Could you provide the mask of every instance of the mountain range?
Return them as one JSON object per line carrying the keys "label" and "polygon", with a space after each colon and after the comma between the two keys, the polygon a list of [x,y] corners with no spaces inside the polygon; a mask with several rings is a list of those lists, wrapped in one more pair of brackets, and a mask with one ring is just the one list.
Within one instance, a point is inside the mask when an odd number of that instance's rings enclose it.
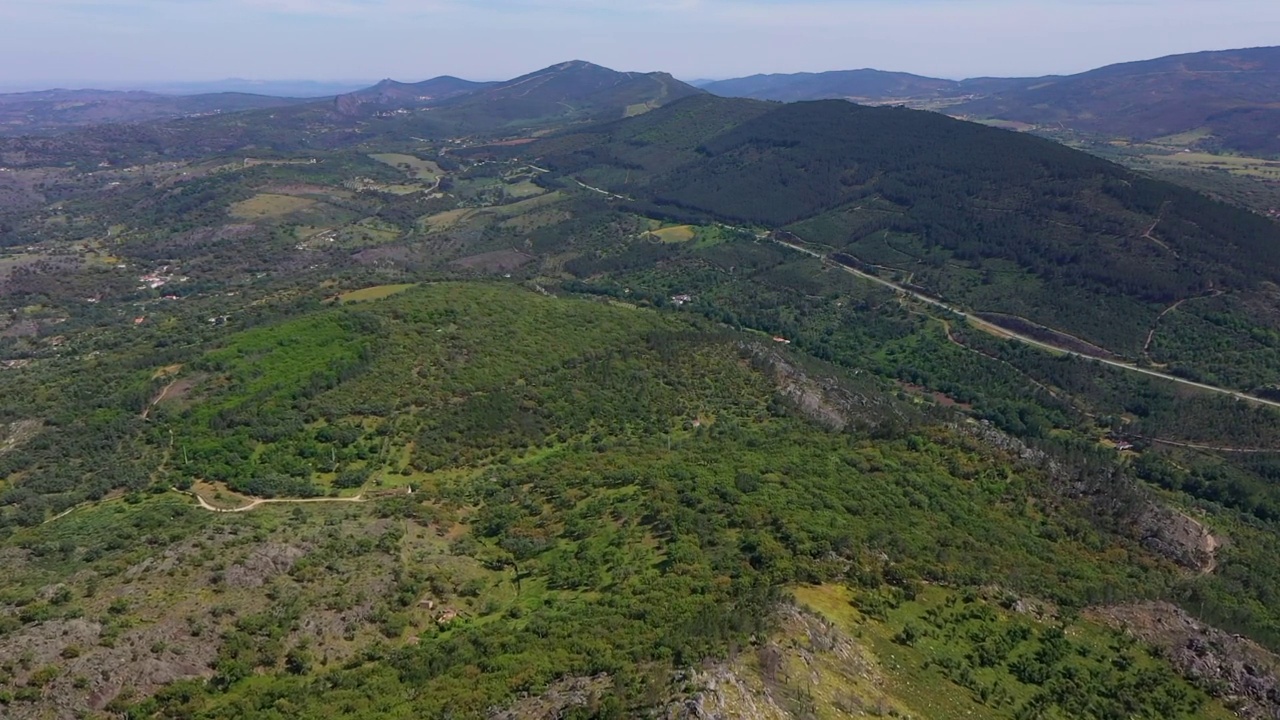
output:
{"label": "mountain range", "polygon": [[787,102],[827,99],[842,99],[870,104],[901,103],[955,100],[1016,88],[1032,81],[1016,78],[977,78],[958,81],[934,78],[905,73],[866,69],[813,73],[779,74],[761,75],[702,83],[699,87],[711,93],[727,97],[739,97]]}
{"label": "mountain range", "polygon": [[1274,102],[1280,90],[1280,47],[1202,52],[1108,66],[1076,75],[1031,78],[946,80],[872,70],[757,76],[704,84],[706,91],[725,96],[784,101],[828,99],[836,98],[875,104],[903,104],[934,109],[965,118],[999,120],[1031,127],[1072,130],[1095,135],[1144,141],[1177,136],[1186,147],[1266,155],[1280,154],[1280,116]]}
{"label": "mountain range", "polygon": [[0,136],[56,133],[83,126],[118,123],[137,123],[211,114],[304,104],[307,100],[232,92],[178,96],[138,91],[77,90],[59,89],[0,95]]}
{"label": "mountain range", "polygon": [[[958,81],[870,69],[765,75],[698,83],[699,89],[716,95],[788,102],[839,98],[865,104],[902,104],[969,119],[1003,122],[1018,128],[1058,132],[1066,130],[1090,136],[1143,142],[1168,140],[1191,149],[1269,156],[1280,154],[1280,134],[1273,132],[1279,118],[1273,100],[1280,88],[1280,47],[1194,53],[1108,66],[1076,75],[1027,78],[975,78]],[[341,114],[352,116],[363,110],[420,108],[449,103],[465,107],[465,96],[514,86],[523,89],[554,76],[544,71],[503,83],[476,82],[444,76],[412,84],[387,79],[373,86],[327,98],[294,99],[237,93],[172,96],[138,92],[64,90],[0,95],[0,135],[42,134],[102,123],[138,123],[203,114],[330,103]],[[597,83],[597,90],[622,102],[629,92],[637,102],[626,104],[635,113],[653,101],[643,85],[653,82],[662,103],[697,91],[667,75],[623,73],[615,77],[602,70],[597,79],[578,78],[578,82]],[[530,117],[595,116],[589,107],[547,106],[534,113],[529,106],[515,113]],[[601,96],[583,99],[587,105],[610,104]],[[499,95],[476,95],[474,102],[482,104]],[[454,114],[471,119],[465,108]],[[557,91],[549,86],[548,99]]]}
{"label": "mountain range", "polygon": [[269,147],[280,150],[331,149],[381,139],[393,141],[414,137],[437,139],[461,135],[518,136],[535,130],[638,115],[701,91],[662,73],[619,72],[586,62],[572,60],[500,83],[473,83],[448,76],[417,83],[382,82],[364,90],[322,100],[286,101],[262,109],[177,118],[170,122],[87,126],[65,134],[56,142],[40,136],[0,137],[0,161],[12,164],[128,162],[150,159],[190,157],[213,152],[230,152],[246,146]]}

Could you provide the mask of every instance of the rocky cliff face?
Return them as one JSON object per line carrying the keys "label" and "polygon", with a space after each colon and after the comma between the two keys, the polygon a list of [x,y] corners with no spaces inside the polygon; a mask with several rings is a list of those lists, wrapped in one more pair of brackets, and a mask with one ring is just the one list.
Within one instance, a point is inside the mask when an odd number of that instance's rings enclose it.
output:
{"label": "rocky cliff face", "polygon": [[1012,453],[1021,461],[1046,472],[1055,492],[1074,500],[1086,502],[1094,511],[1096,519],[1110,530],[1137,541],[1150,551],[1176,563],[1190,571],[1208,573],[1216,568],[1215,553],[1227,540],[1215,535],[1196,519],[1163,503],[1150,489],[1113,464],[1099,464],[1082,461],[1078,466],[1068,466],[1051,458],[1048,454],[1002,432],[986,422],[955,423],[952,428],[970,435],[987,445]]}

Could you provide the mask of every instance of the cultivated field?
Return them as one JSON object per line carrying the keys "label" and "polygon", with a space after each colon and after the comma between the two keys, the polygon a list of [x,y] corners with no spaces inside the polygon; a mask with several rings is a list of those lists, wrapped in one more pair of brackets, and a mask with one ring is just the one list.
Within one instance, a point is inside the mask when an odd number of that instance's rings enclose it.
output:
{"label": "cultivated field", "polygon": [[382,299],[405,291],[415,286],[415,284],[390,284],[360,289],[343,294],[338,297],[339,301],[344,303],[367,302]]}
{"label": "cultivated field", "polygon": [[695,229],[689,225],[679,225],[677,226],[666,227],[650,231],[649,235],[664,243],[678,243],[687,242],[694,239],[696,235]]}
{"label": "cultivated field", "polygon": [[249,199],[232,204],[229,211],[234,218],[245,220],[256,220],[286,216],[293,213],[309,209],[316,205],[316,201],[306,198],[270,193],[261,193]]}
{"label": "cultivated field", "polygon": [[434,161],[424,160],[412,155],[392,153],[381,153],[368,156],[373,159],[403,170],[411,177],[433,183],[443,172]]}

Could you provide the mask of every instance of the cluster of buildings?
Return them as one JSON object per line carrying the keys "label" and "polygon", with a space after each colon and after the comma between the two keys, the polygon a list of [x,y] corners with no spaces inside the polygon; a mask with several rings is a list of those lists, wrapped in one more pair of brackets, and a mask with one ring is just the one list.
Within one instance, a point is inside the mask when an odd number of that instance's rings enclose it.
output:
{"label": "cluster of buildings", "polygon": [[[169,266],[165,266],[156,271],[143,275],[139,279],[140,285],[139,289],[157,289],[166,285],[172,282],[183,282],[187,280],[187,277],[177,276],[169,273]],[[176,299],[176,296],[166,296],[166,299]]]}

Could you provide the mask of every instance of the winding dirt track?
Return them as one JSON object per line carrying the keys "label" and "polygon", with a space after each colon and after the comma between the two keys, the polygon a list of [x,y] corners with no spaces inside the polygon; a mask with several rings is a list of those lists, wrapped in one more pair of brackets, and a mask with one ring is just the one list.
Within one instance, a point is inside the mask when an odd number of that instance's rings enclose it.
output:
{"label": "winding dirt track", "polygon": [[1228,447],[1207,445],[1138,436],[1142,439],[1156,443],[1197,450],[1227,453],[1250,454],[1277,454],[1279,451],[1272,449]]}
{"label": "winding dirt track", "polygon": [[1186,298],[1179,300],[1171,305],[1161,312],[1154,322],[1149,332],[1145,343],[1143,349],[1144,354],[1148,353],[1151,345],[1153,342],[1160,323],[1164,318],[1187,302],[1200,299],[1204,299],[1221,296],[1224,292],[1216,290],[1209,294]]}
{"label": "winding dirt track", "polygon": [[197,493],[191,492],[177,491],[195,498],[200,508],[210,512],[221,513],[235,513],[248,512],[266,504],[303,504],[326,503],[363,503],[368,501],[361,495],[345,498],[266,499],[258,498],[246,505],[234,508],[219,508],[209,503]]}
{"label": "winding dirt track", "polygon": [[773,242],[821,260],[825,263],[928,304],[945,310],[956,315],[975,327],[991,334],[1011,339],[1046,351],[1078,357],[1113,367],[1162,379],[1182,385],[1228,396],[1248,402],[1280,409],[1280,403],[1224,388],[1197,382],[1120,361],[1098,358],[1047,343],[992,324],[947,303],[901,286],[895,283],[834,261],[823,254],[805,247],[772,237]]}

